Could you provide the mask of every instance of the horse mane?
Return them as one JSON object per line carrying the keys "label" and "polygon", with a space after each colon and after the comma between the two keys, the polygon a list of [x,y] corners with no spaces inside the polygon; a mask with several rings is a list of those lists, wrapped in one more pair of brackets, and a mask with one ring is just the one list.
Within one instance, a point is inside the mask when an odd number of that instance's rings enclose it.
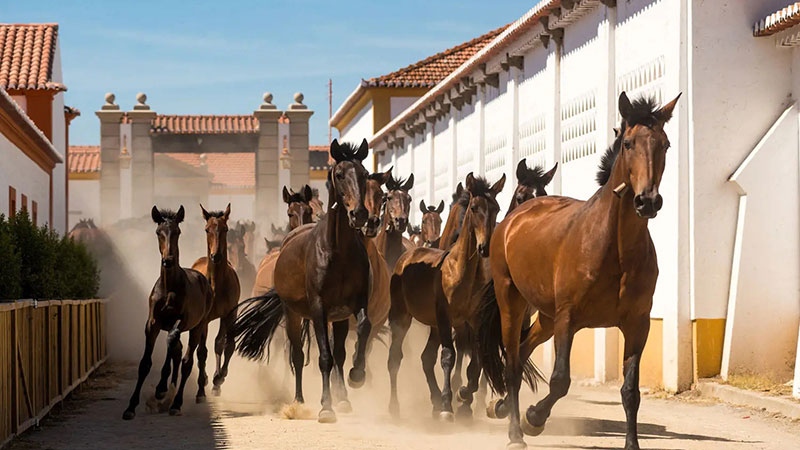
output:
{"label": "horse mane", "polygon": [[421,234],[421,226],[417,225],[415,226],[410,226],[408,229],[408,234],[411,236],[419,234]]}
{"label": "horse mane", "polygon": [[89,218],[87,219],[80,219],[78,223],[73,227],[73,230],[78,229],[89,229],[93,230],[98,228],[93,221],[93,219]]}
{"label": "horse mane", "polygon": [[521,173],[517,173],[522,176],[518,178],[518,183],[527,187],[536,187],[540,185],[544,184],[545,172],[541,167],[537,166],[531,168],[527,168]]}
{"label": "horse mane", "polygon": [[221,218],[224,216],[225,212],[223,211],[209,211],[208,213],[209,217]]}
{"label": "horse mane", "polygon": [[177,212],[174,211],[169,209],[159,209],[159,212],[162,218],[166,221],[177,221]]}
{"label": "horse mane", "polygon": [[[481,196],[486,197],[491,191],[491,186],[487,180],[483,177],[477,176],[473,176],[472,190],[465,189],[467,200],[468,203],[470,192],[472,196]],[[464,196],[462,194],[462,199]]]}
{"label": "horse mane", "polygon": [[356,156],[359,150],[360,144],[349,142],[338,142],[339,149],[343,157],[342,161],[349,161],[362,162]]}
{"label": "horse mane", "polygon": [[601,186],[605,185],[610,178],[613,167],[622,147],[622,139],[627,128],[632,126],[639,125],[650,127],[656,124],[659,120],[657,113],[659,106],[655,98],[651,96],[637,98],[631,103],[632,107],[628,118],[622,120],[620,126],[620,131],[611,146],[607,148],[601,159],[596,178],[597,183]]}
{"label": "horse mane", "polygon": [[435,213],[437,211],[437,207],[435,206],[426,205],[427,209],[427,212],[431,213]]}
{"label": "horse mane", "polygon": [[387,190],[392,191],[403,190],[403,185],[406,183],[407,179],[401,178],[396,179],[390,174],[388,179],[386,183]]}
{"label": "horse mane", "polygon": [[291,191],[287,203],[307,203],[302,193],[299,193]]}
{"label": "horse mane", "polygon": [[312,188],[312,198],[318,198],[319,196],[319,189],[317,188]]}

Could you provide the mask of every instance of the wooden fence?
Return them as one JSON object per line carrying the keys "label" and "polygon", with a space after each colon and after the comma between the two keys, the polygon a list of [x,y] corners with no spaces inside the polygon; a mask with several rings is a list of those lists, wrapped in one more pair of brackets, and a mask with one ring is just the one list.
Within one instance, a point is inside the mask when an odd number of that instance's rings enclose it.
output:
{"label": "wooden fence", "polygon": [[77,386],[86,379],[91,372],[106,360],[106,351],[105,300],[62,300],[40,301],[28,300],[0,303],[0,448],[14,437],[40,421],[50,410]]}

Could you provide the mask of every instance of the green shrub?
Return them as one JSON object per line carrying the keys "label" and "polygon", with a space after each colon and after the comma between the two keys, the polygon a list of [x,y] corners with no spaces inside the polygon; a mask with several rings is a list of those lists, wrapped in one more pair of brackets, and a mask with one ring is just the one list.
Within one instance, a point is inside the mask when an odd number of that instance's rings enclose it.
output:
{"label": "green shrub", "polygon": [[96,297],[99,286],[99,271],[96,262],[84,245],[69,238],[60,236],[54,231],[45,226],[37,227],[31,222],[27,212],[21,211],[8,221],[0,214],[0,299],[32,298],[37,299],[83,299]]}

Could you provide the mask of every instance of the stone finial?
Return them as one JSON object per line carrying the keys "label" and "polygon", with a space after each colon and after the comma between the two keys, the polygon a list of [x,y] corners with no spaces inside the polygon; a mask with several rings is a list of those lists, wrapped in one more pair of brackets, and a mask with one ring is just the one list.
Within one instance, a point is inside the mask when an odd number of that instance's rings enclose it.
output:
{"label": "stone finial", "polygon": [[134,107],[134,110],[149,110],[150,106],[146,104],[147,97],[145,93],[144,93],[139,92],[136,96],[137,103]]}
{"label": "stone finial", "polygon": [[290,104],[289,107],[290,110],[307,109],[307,106],[302,103],[304,99],[304,95],[300,92],[296,92],[294,96],[295,103]]}
{"label": "stone finial", "polygon": [[260,109],[265,110],[267,110],[276,109],[276,105],[272,104],[273,96],[271,92],[265,92],[263,95],[263,101],[265,102],[260,105]]}
{"label": "stone finial", "polygon": [[118,105],[114,103],[115,99],[115,95],[110,92],[105,94],[105,103],[101,108],[101,110],[118,110],[119,106]]}

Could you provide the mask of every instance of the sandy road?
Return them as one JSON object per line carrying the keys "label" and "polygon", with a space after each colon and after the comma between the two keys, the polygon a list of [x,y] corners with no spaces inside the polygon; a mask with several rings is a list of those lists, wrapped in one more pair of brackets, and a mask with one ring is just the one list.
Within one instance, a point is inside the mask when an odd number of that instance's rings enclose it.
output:
{"label": "sandy road", "polygon": [[[278,412],[280,401],[262,394],[264,381],[273,387],[287,384],[288,380],[277,382],[256,369],[229,381],[223,396],[203,405],[194,404],[195,383],[188,385],[184,414],[179,417],[147,413],[142,405],[134,422],[123,422],[120,417],[134,382],[135,366],[108,365],[37,430],[30,431],[11,445],[11,449],[254,449],[269,448],[292,449],[328,448],[337,449],[503,449],[507,441],[505,421],[491,421],[479,410],[470,423],[443,424],[431,420],[427,394],[416,384],[401,402],[403,421],[392,421],[386,411],[387,397],[376,381],[373,388],[349,394],[356,412],[340,415],[338,424],[322,425],[315,421],[318,403],[317,379],[309,376],[307,394],[310,420],[287,420]],[[640,412],[640,430],[642,449],[800,449],[800,423],[774,418],[756,411],[697,401],[689,398],[667,400],[645,395]],[[624,441],[624,417],[617,388],[612,386],[589,387],[574,382],[570,394],[557,404],[543,436],[526,439],[530,448],[569,449],[595,449],[620,448]],[[421,375],[409,369],[401,373],[404,384]],[[523,397],[525,406],[533,400],[532,393]],[[151,375],[148,388],[151,393],[155,377]],[[312,363],[307,372],[317,372]]]}

